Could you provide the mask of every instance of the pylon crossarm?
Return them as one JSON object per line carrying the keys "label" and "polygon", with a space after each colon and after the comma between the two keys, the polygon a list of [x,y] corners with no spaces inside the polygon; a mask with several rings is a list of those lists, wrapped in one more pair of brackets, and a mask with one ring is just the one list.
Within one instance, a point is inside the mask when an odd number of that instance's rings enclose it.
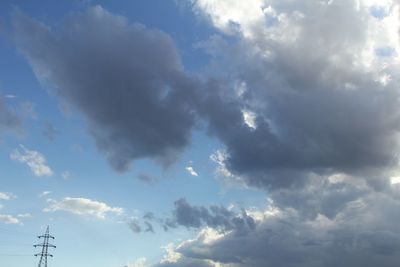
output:
{"label": "pylon crossarm", "polygon": [[37,247],[49,247],[56,248],[56,246],[52,244],[37,244],[32,246]]}
{"label": "pylon crossarm", "polygon": [[53,257],[53,255],[51,254],[36,254],[33,256],[38,256],[49,257]]}
{"label": "pylon crossarm", "polygon": [[39,238],[48,238],[55,239],[55,237],[48,234],[44,234],[46,235],[41,235],[37,237]]}

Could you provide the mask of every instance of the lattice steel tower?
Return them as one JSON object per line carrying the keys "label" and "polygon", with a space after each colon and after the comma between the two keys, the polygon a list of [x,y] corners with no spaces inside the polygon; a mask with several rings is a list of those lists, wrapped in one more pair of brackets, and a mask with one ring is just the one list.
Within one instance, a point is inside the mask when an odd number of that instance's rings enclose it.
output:
{"label": "lattice steel tower", "polygon": [[55,239],[54,237],[50,235],[49,230],[49,226],[47,226],[46,232],[44,235],[38,236],[39,240],[43,238],[43,243],[34,245],[35,249],[37,247],[42,247],[42,249],[41,253],[38,253],[33,256],[40,256],[40,260],[38,264],[38,267],[47,267],[47,258],[49,257],[53,257],[53,255],[51,254],[49,254],[48,249],[51,248],[56,248],[56,246],[52,244],[49,243],[49,239]]}

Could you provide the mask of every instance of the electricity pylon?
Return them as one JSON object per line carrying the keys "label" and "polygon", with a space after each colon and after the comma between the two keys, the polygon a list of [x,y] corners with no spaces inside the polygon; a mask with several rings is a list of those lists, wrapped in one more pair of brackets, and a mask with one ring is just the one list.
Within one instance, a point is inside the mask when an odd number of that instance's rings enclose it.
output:
{"label": "electricity pylon", "polygon": [[56,248],[56,246],[49,243],[49,239],[53,239],[54,240],[55,238],[49,234],[49,226],[47,226],[46,232],[44,235],[38,236],[39,240],[42,238],[43,238],[43,243],[34,245],[35,249],[37,247],[42,247],[42,249],[41,253],[38,253],[34,255],[35,257],[40,256],[40,261],[39,259],[38,267],[47,267],[47,258],[49,257],[53,257],[53,255],[48,252],[48,248]]}

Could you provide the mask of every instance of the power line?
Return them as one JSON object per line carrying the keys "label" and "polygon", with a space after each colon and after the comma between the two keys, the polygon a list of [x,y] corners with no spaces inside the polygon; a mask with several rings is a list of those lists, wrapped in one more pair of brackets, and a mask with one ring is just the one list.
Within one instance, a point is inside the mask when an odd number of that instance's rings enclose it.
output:
{"label": "power line", "polygon": [[10,242],[2,240],[0,240],[0,242],[5,242],[3,243],[4,244],[0,243],[0,247],[8,247],[13,246],[26,247],[30,247],[33,245],[25,243]]}
{"label": "power line", "polygon": [[49,232],[49,227],[48,225],[46,231],[44,235],[38,236],[39,239],[43,238],[43,243],[34,245],[35,249],[37,247],[42,247],[42,249],[41,253],[38,253],[33,256],[40,256],[40,261],[39,259],[38,267],[43,267],[41,266],[47,267],[47,258],[49,257],[53,257],[53,255],[48,252],[48,249],[51,248],[56,248],[56,246],[52,244],[49,243],[49,239],[55,239],[53,235],[52,237]]}
{"label": "power line", "polygon": [[17,235],[21,235],[32,236],[33,234],[28,232],[14,229],[10,228],[7,229],[7,228],[0,227],[0,231],[4,232],[3,233],[3,234],[7,234],[15,236],[17,233]]}
{"label": "power line", "polygon": [[0,253],[0,256],[8,257],[6,256],[15,257],[13,256],[18,257],[25,257],[23,256],[29,257],[27,256],[31,257],[33,255],[29,254],[21,254],[5,253]]}

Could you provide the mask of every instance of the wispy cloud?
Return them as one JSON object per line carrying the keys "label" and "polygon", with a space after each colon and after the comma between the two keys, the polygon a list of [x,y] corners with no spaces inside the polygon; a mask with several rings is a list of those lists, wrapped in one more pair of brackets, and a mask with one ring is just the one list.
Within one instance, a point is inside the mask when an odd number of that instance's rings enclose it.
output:
{"label": "wispy cloud", "polygon": [[51,191],[44,191],[38,195],[40,196],[38,197],[42,198],[52,193]]}
{"label": "wispy cloud", "polygon": [[22,214],[18,214],[17,217],[22,218],[31,218],[32,216],[32,214],[28,213],[24,213]]}
{"label": "wispy cloud", "polygon": [[93,217],[99,219],[105,219],[108,215],[112,214],[118,216],[123,214],[124,212],[123,208],[117,207],[109,207],[106,203],[93,200],[85,198],[81,198],[65,197],[62,201],[57,201],[52,199],[48,199],[47,201],[49,205],[48,207],[44,209],[44,212],[51,212],[62,211],[70,213],[77,215]]}
{"label": "wispy cloud", "polygon": [[5,97],[3,98],[13,99],[18,97],[12,94],[7,94],[3,96]]}
{"label": "wispy cloud", "polygon": [[29,101],[20,103],[18,109],[21,114],[23,118],[28,118],[33,120],[37,120],[39,117],[36,110],[36,104],[31,102],[27,102]]}
{"label": "wispy cloud", "polygon": [[26,164],[31,170],[35,176],[51,176],[53,175],[53,171],[51,169],[47,164],[46,157],[45,159],[44,155],[37,151],[27,149],[22,145],[21,144],[19,149],[14,149],[14,151],[10,154],[10,158],[15,161]]}
{"label": "wispy cloud", "polygon": [[49,122],[45,124],[43,130],[42,129],[42,134],[46,137],[51,141],[53,141],[61,132],[57,129],[55,127],[52,123]]}
{"label": "wispy cloud", "polygon": [[64,171],[61,175],[64,180],[70,180],[72,178],[72,174],[68,171]]}

